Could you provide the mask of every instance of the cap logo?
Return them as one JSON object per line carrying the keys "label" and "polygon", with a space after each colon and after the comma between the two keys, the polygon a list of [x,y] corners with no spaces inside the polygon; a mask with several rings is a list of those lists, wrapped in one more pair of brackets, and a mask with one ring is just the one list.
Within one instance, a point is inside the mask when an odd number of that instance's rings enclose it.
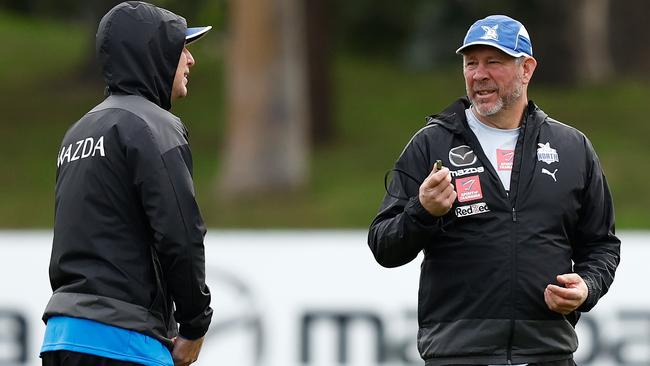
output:
{"label": "cap logo", "polygon": [[498,27],[498,23],[492,27],[488,26],[481,26],[485,33],[484,35],[480,37],[480,39],[493,40],[498,40],[499,39],[497,31]]}

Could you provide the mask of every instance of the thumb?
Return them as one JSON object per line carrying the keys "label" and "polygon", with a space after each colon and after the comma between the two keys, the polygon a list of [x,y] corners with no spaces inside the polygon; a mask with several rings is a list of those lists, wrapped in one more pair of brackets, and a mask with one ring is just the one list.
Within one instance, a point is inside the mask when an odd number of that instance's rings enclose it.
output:
{"label": "thumb", "polygon": [[427,177],[428,178],[432,177],[432,176],[436,173],[441,169],[438,169],[437,164],[434,163],[432,167],[432,169]]}
{"label": "thumb", "polygon": [[566,287],[570,287],[572,285],[580,282],[580,276],[574,273],[568,273],[570,274],[566,274],[558,275],[556,278],[558,282]]}

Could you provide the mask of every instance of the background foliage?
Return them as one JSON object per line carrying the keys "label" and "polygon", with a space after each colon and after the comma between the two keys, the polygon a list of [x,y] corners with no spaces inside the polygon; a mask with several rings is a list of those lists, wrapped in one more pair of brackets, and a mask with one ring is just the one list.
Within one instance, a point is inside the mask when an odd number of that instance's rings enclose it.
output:
{"label": "background foliage", "polygon": [[[650,200],[646,188],[649,176],[646,159],[650,133],[645,102],[650,99],[645,49],[622,55],[616,52],[624,40],[612,42],[615,73],[604,82],[585,82],[571,77],[581,60],[570,57],[561,42],[554,45],[547,40],[561,40],[567,29],[542,26],[553,21],[536,15],[549,11],[549,3],[561,8],[560,2],[494,0],[487,6],[468,1],[412,1],[399,5],[389,0],[332,1],[328,31],[332,36],[331,72],[333,124],[337,133],[331,143],[313,148],[310,183],[301,190],[230,200],[220,197],[217,185],[221,155],[226,139],[225,121],[224,44],[228,39],[227,3],[223,1],[163,1],[154,2],[185,15],[194,24],[214,24],[215,31],[191,48],[197,61],[189,84],[191,97],[176,104],[173,111],[188,125],[194,157],[198,200],[209,227],[296,228],[362,228],[369,224],[383,196],[383,176],[412,134],[422,126],[425,116],[437,112],[465,93],[459,60],[454,53],[468,26],[477,18],[509,8],[528,26],[540,65],[528,95],[551,116],[579,128],[591,138],[599,154],[615,198],[618,228],[650,228]],[[67,127],[103,98],[103,85],[92,65],[94,33],[98,17],[115,2],[35,1],[5,1],[0,1],[0,37],[6,42],[0,57],[1,119],[0,172],[0,228],[51,228],[56,157],[60,141]],[[627,23],[636,24],[620,1],[612,10],[613,35],[626,24],[620,17],[627,16]],[[637,37],[648,39],[647,31]]]}

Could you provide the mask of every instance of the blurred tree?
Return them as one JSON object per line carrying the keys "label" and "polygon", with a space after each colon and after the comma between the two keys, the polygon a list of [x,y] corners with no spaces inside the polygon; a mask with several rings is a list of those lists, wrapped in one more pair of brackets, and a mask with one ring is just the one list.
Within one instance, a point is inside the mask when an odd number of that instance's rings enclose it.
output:
{"label": "blurred tree", "polygon": [[37,10],[37,6],[40,0],[0,0],[0,7],[16,12],[30,15],[34,14]]}
{"label": "blurred tree", "polygon": [[330,3],[326,0],[310,0],[304,2],[307,64],[309,119],[311,123],[310,133],[312,143],[316,145],[324,145],[332,141],[335,136],[335,129],[332,118],[331,75],[330,71],[332,50],[330,39]]}
{"label": "blurred tree", "polygon": [[535,57],[540,62],[534,78],[541,82],[553,84],[570,84],[580,82],[596,83],[606,81],[611,78],[613,70],[609,39],[611,18],[609,8],[610,0],[577,0],[569,2],[562,0],[534,0],[516,7],[531,36]]}
{"label": "blurred tree", "polygon": [[620,75],[630,76],[647,80],[650,79],[650,33],[648,30],[648,16],[650,13],[650,1],[644,0],[620,0],[611,2],[611,8],[612,20],[610,28],[611,34],[611,39],[616,40],[611,43],[611,53],[616,70]]}
{"label": "blurred tree", "polygon": [[308,130],[309,122],[306,94],[306,66],[304,28],[304,12],[301,0],[232,0],[230,4],[230,36],[227,55],[228,113],[229,130],[222,179],[222,192],[227,199],[277,191],[287,191],[299,188],[306,182],[309,156]]}
{"label": "blurred tree", "polygon": [[402,44],[409,31],[409,24],[412,14],[412,8],[424,0],[410,0],[407,7],[403,3],[390,0],[356,0],[352,1],[340,0],[335,0],[333,7],[336,12],[334,17],[337,42],[339,46],[349,51],[374,56],[394,56],[399,53]]}
{"label": "blurred tree", "polygon": [[[532,38],[535,57],[541,62],[534,78],[540,82],[564,84],[580,82],[602,82],[611,78],[617,70],[628,73],[632,70],[641,75],[650,75],[650,49],[640,38],[650,41],[650,32],[638,32],[644,27],[650,8],[650,2],[643,0],[577,0],[573,1],[559,0],[493,0],[489,2],[477,2],[473,0],[448,0],[442,1],[412,0],[407,5],[387,0],[357,0],[353,2],[337,0],[337,41],[345,48],[371,56],[401,57],[408,66],[423,69],[458,60],[453,51],[460,43],[466,30],[473,21],[491,14],[504,14],[516,18],[526,25]],[[632,50],[636,56],[631,62],[628,57]],[[610,37],[614,37],[618,41],[610,45]]]}
{"label": "blurred tree", "polygon": [[593,83],[607,81],[611,76],[613,70],[609,39],[610,29],[610,0],[577,0],[571,10],[577,22],[575,22],[578,28],[575,33],[576,37],[575,47],[578,48],[577,56],[575,60],[578,73],[578,80]]}
{"label": "blurred tree", "polygon": [[577,63],[578,53],[576,46],[578,39],[579,26],[573,9],[575,2],[569,2],[562,0],[530,0],[525,6],[521,5],[515,8],[513,16],[519,19],[526,27],[531,37],[534,55],[538,62],[538,66],[533,81],[550,84],[570,84],[576,82],[580,71]]}

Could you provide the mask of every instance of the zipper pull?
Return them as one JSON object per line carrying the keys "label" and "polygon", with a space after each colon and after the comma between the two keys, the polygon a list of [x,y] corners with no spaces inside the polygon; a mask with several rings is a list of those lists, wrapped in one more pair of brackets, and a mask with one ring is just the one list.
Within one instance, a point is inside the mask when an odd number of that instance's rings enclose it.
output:
{"label": "zipper pull", "polygon": [[515,208],[513,206],[512,211],[512,218],[513,222],[517,222],[517,217]]}

